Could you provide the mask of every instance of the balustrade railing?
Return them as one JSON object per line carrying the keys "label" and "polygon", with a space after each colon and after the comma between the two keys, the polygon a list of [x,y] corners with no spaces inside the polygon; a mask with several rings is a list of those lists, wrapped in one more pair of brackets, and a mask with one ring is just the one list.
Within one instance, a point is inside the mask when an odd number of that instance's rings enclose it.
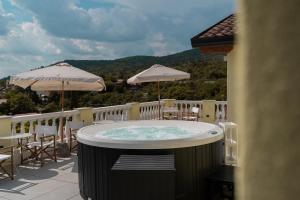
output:
{"label": "balustrade railing", "polygon": [[[181,100],[177,100],[175,103],[179,110],[179,116],[181,116],[181,117],[186,113],[190,112],[192,107],[198,107],[199,109],[199,116],[200,122],[203,117],[203,102],[201,101],[197,101]],[[216,101],[215,110],[215,116],[216,122],[222,122],[227,121],[227,101]]]}
{"label": "balustrade railing", "polygon": [[93,108],[93,113],[94,121],[109,120],[120,121],[124,121],[128,120],[128,115],[129,105],[119,105],[115,106],[111,106],[105,107]]}
{"label": "balustrade railing", "polygon": [[199,118],[201,121],[202,117],[202,101],[196,101],[182,100],[178,100],[175,102],[175,106],[179,109],[179,117],[182,118],[184,114],[190,112],[192,107],[198,107],[199,109]]}
{"label": "balustrade railing", "polygon": [[228,112],[227,105],[227,101],[216,101],[215,111],[216,109],[215,114],[216,122],[222,122],[227,121],[227,110]]}
{"label": "balustrade railing", "polygon": [[[36,114],[13,116],[12,119],[12,134],[29,132],[33,134],[35,125],[45,125],[56,126],[58,127],[63,126],[66,120],[72,120],[79,117],[80,111],[78,110],[73,110],[69,111],[59,112],[40,114]],[[129,113],[130,105],[126,104],[124,105],[110,106],[106,107],[92,108],[93,120],[96,121],[107,120],[122,121],[126,121],[129,117]],[[153,102],[148,102],[140,103],[140,109],[139,116],[140,120],[151,120],[159,118],[159,105],[157,100]],[[176,100],[175,105],[179,111],[179,119],[186,113],[190,112],[192,107],[199,107],[199,118],[201,122],[203,110],[203,101]],[[227,121],[227,101],[216,101],[215,110],[215,114],[216,122],[220,122]],[[164,101],[161,101],[161,113],[164,107]],[[64,120],[60,120],[61,117]]]}
{"label": "balustrade railing", "polygon": [[[55,126],[59,127],[65,125],[59,123],[65,123],[66,120],[71,120],[75,118],[79,115],[79,111],[77,110],[70,110],[72,111],[57,112],[41,114],[37,114],[21,115],[12,117],[12,134],[21,133],[25,133],[25,132],[29,133],[33,133],[35,125],[46,125]],[[64,118],[61,122],[60,118]]]}
{"label": "balustrade railing", "polygon": [[[158,119],[159,117],[159,103],[158,101],[154,101],[152,102],[148,102],[140,103],[140,120],[149,120]],[[161,113],[164,106],[164,103],[161,101],[160,105],[161,109],[160,108]]]}

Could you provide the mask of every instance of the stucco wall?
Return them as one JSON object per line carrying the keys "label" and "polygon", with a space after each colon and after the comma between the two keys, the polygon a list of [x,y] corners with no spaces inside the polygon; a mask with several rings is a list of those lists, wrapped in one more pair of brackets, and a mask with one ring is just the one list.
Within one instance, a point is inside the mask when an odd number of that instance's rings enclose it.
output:
{"label": "stucco wall", "polygon": [[238,36],[239,40],[237,56],[238,66],[235,70],[238,75],[236,81],[241,87],[236,94],[237,106],[235,110],[239,126],[241,143],[241,168],[238,174],[238,199],[249,200],[288,200],[300,199],[300,83],[300,23],[299,0],[275,0],[271,1],[253,0],[238,0]]}
{"label": "stucco wall", "polygon": [[236,104],[235,99],[235,93],[237,90],[237,84],[235,81],[235,68],[238,67],[235,63],[236,47],[235,47],[227,54],[226,58],[227,62],[227,103],[228,109],[227,107],[228,114],[227,112],[228,121],[235,122],[236,122],[235,111]]}

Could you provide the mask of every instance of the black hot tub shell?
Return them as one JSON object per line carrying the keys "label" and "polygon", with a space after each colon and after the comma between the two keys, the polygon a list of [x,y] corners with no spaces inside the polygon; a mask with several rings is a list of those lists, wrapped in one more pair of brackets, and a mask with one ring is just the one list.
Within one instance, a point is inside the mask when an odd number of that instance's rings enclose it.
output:
{"label": "black hot tub shell", "polygon": [[[199,145],[195,145],[195,142],[190,146],[185,147],[181,145],[179,148],[173,148],[150,149],[136,149],[116,148],[116,145],[112,148],[107,147],[108,145],[97,146],[80,139],[80,134],[88,134],[81,129],[79,134],[78,157],[78,167],[80,194],[84,199],[101,200],[111,200],[112,194],[114,191],[112,184],[112,174],[111,169],[120,156],[121,155],[166,155],[173,154],[175,157],[175,167],[176,171],[175,182],[175,200],[203,200],[207,199],[207,189],[206,177],[222,164],[223,155],[222,150],[222,143],[223,133],[221,129],[217,128],[218,133],[205,142],[199,142]],[[201,123],[199,122],[191,122],[194,123]],[[99,129],[104,128],[99,126]]]}

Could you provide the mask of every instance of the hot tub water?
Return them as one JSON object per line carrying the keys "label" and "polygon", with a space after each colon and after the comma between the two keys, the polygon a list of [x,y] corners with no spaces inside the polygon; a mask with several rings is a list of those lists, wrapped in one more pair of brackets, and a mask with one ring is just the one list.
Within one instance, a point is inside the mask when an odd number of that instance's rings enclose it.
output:
{"label": "hot tub water", "polygon": [[197,134],[197,133],[198,132],[178,127],[158,126],[142,126],[144,127],[136,126],[130,126],[128,127],[116,128],[104,131],[99,131],[96,135],[96,137],[111,139],[118,140],[167,140],[174,139],[187,138]]}

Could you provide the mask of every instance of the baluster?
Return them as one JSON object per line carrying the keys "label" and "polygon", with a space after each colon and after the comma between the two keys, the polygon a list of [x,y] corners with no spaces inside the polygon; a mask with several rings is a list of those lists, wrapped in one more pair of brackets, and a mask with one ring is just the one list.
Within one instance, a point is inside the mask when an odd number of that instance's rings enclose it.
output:
{"label": "baluster", "polygon": [[218,122],[221,121],[221,104],[218,103],[217,106],[217,118],[216,118]]}
{"label": "baluster", "polygon": [[145,120],[147,120],[151,117],[149,111],[149,106],[145,106],[144,108]]}
{"label": "baluster", "polygon": [[152,118],[150,119],[156,119],[156,115],[157,117],[156,112],[156,106],[155,105],[151,107],[151,114]]}
{"label": "baluster", "polygon": [[109,112],[107,111],[105,111],[105,120],[109,120]]}
{"label": "baluster", "polygon": [[221,122],[224,121],[224,108],[223,105],[224,107],[223,103],[220,103],[220,120]]}
{"label": "baluster", "polygon": [[105,120],[108,120],[109,119],[109,115],[108,111],[105,111]]}
{"label": "baluster", "polygon": [[155,119],[155,115],[153,114],[152,110],[154,110],[154,106],[149,106],[149,120],[151,120]]}
{"label": "baluster", "polygon": [[45,126],[48,126],[49,124],[49,120],[47,119],[45,119]]}
{"label": "baluster", "polygon": [[143,121],[145,119],[144,112],[144,108],[143,106],[141,110],[142,116]]}
{"label": "baluster", "polygon": [[122,111],[123,110],[119,109],[117,111],[117,120],[120,121],[121,121],[122,117],[121,115]]}
{"label": "baluster", "polygon": [[30,121],[29,124],[29,133],[32,134],[34,133],[34,127],[33,122],[35,121]]}
{"label": "baluster", "polygon": [[119,118],[118,116],[119,119],[117,120],[123,121],[123,114],[124,110],[120,109],[119,112]]}
{"label": "baluster", "polygon": [[225,121],[227,121],[228,115],[227,117],[228,111],[228,104],[226,102],[224,106],[225,116]]}
{"label": "baluster", "polygon": [[218,121],[218,103],[216,103],[215,108],[215,117],[217,123]]}
{"label": "baluster", "polygon": [[146,110],[146,105],[143,109],[143,119],[146,120],[147,119],[146,116],[147,118],[146,113],[147,115]]}
{"label": "baluster", "polygon": [[112,120],[113,120],[113,111],[110,110],[109,113],[109,119]]}
{"label": "baluster", "polygon": [[146,106],[143,108],[144,118],[144,120],[148,119],[145,117],[147,117]]}
{"label": "baluster", "polygon": [[25,122],[23,121],[21,122],[20,133],[25,133]]}
{"label": "baluster", "polygon": [[113,110],[112,113],[113,111],[113,120],[117,120],[117,114],[118,116],[117,110]]}
{"label": "baluster", "polygon": [[116,110],[112,110],[112,119],[115,120],[116,120]]}
{"label": "baluster", "polygon": [[150,106],[149,107],[149,120],[157,119],[156,118],[156,106],[154,105]]}
{"label": "baluster", "polygon": [[120,109],[119,112],[119,120],[122,121],[123,121],[123,119],[124,109]]}
{"label": "baluster", "polygon": [[122,121],[123,119],[122,115],[123,111],[121,108],[119,111],[118,120]]}
{"label": "baluster", "polygon": [[14,121],[12,124],[12,135],[16,134],[16,123]]}
{"label": "baluster", "polygon": [[100,112],[98,112],[98,114],[99,120],[98,118],[99,121],[103,120],[103,114],[100,110]]}
{"label": "baluster", "polygon": [[100,119],[99,118],[99,114],[101,113],[97,112],[95,114],[95,121],[99,121]]}
{"label": "baluster", "polygon": [[222,107],[222,103],[220,103],[219,106],[219,121],[222,121],[223,118],[222,117],[223,112]]}
{"label": "baluster", "polygon": [[52,127],[56,126],[56,119],[54,118],[52,118],[52,123],[51,125]]}
{"label": "baluster", "polygon": [[122,121],[127,121],[127,109],[128,108],[124,109],[122,119]]}

